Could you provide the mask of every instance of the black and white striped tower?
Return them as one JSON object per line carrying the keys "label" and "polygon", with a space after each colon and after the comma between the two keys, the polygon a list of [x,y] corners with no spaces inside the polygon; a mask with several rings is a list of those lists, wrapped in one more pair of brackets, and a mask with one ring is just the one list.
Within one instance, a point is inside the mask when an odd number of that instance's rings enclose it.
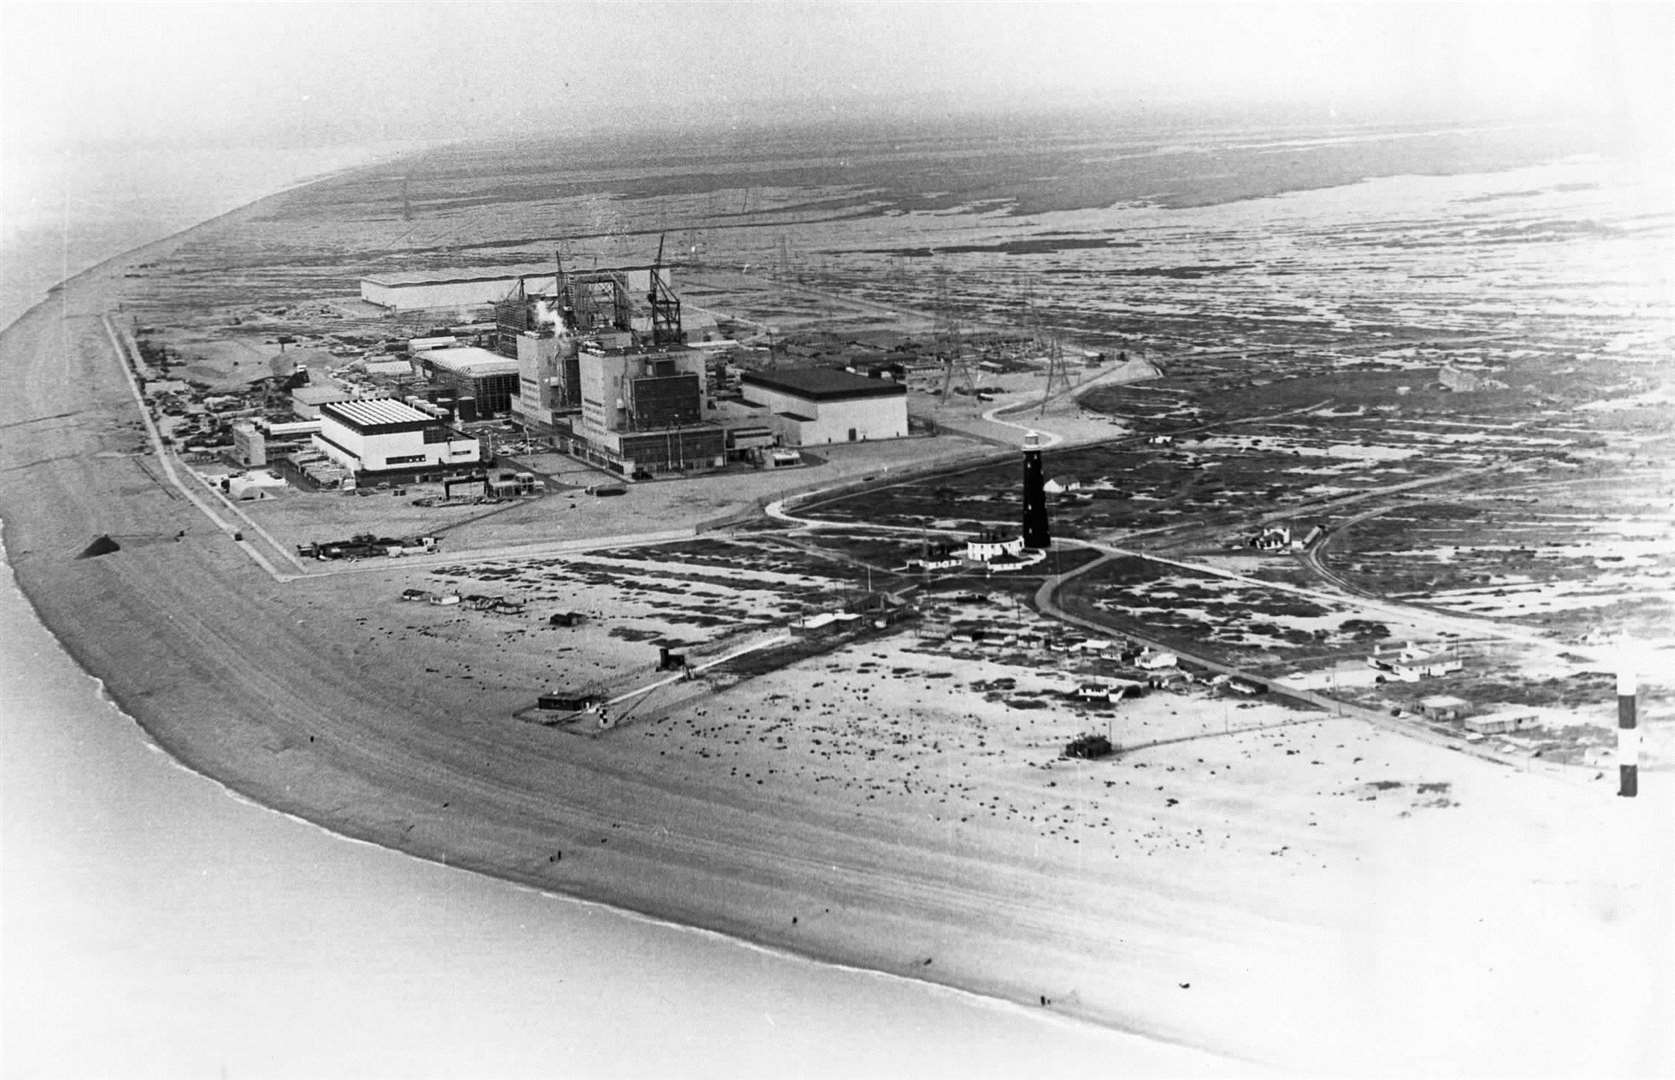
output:
{"label": "black and white striped tower", "polygon": [[1637,697],[1637,681],[1633,670],[1624,665],[1617,674],[1618,729],[1619,797],[1633,797],[1637,796],[1639,747],[1640,734],[1637,727],[1636,705]]}
{"label": "black and white striped tower", "polygon": [[1022,539],[1024,548],[1046,550],[1051,545],[1042,460],[1040,435],[1032,431],[1026,434],[1023,445],[1023,458],[1024,462],[1023,483]]}

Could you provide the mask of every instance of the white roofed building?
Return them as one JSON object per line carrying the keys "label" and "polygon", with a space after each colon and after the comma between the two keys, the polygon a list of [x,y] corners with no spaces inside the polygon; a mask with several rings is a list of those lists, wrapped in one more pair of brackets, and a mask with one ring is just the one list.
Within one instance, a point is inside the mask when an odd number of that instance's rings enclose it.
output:
{"label": "white roofed building", "polygon": [[474,398],[476,415],[485,416],[504,414],[509,411],[519,388],[519,369],[517,360],[479,347],[463,346],[431,349],[414,353],[414,360],[434,382],[452,388],[457,399]]}
{"label": "white roofed building", "polygon": [[479,441],[453,429],[444,421],[405,403],[392,400],[361,400],[325,404],[320,407],[320,430],[312,436],[314,447],[338,465],[354,473],[359,478],[416,476],[428,473],[445,473],[455,468],[475,468],[482,461]]}
{"label": "white roofed building", "polygon": [[[439,309],[465,309],[492,305],[503,299],[521,280],[538,278],[542,268],[530,266],[402,272],[372,275],[360,280],[362,300],[393,311]],[[548,268],[545,279],[549,286],[554,275]]]}

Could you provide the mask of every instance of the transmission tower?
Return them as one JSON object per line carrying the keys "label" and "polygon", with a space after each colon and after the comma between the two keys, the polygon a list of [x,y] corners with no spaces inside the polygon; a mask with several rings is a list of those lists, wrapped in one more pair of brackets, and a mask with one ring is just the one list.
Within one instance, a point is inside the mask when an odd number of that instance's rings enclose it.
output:
{"label": "transmission tower", "polygon": [[1061,342],[1054,334],[1049,340],[1047,347],[1047,381],[1044,389],[1038,417],[1043,414],[1056,389],[1061,393],[1070,390],[1072,385],[1065,360]]}
{"label": "transmission tower", "polygon": [[977,392],[964,345],[964,334],[958,313],[953,304],[947,270],[938,271],[933,308],[935,318],[934,335],[938,355],[945,371],[939,396],[941,402],[946,403],[954,388],[955,380],[959,379],[974,398]]}

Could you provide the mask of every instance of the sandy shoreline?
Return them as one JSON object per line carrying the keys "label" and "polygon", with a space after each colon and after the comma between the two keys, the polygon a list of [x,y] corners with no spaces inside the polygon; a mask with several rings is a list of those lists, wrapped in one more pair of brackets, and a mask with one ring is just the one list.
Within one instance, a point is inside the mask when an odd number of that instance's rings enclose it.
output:
{"label": "sandy shoreline", "polygon": [[[0,407],[0,511],[17,580],[49,629],[168,754],[251,799],[353,837],[456,866],[821,959],[938,982],[1222,1053],[1219,1063],[1183,1054],[1180,1070],[1229,1071],[1240,1058],[1322,1070],[1395,1071],[1436,1060],[1464,1070],[1509,1057],[1499,1038],[1486,1048],[1457,1022],[1459,994],[1502,994],[1535,971],[1541,949],[1558,950],[1585,967],[1623,963],[1668,993],[1668,911],[1669,850],[1651,860],[1661,796],[1627,805],[1338,721],[1196,744],[1095,770],[1055,771],[1050,795],[1026,740],[997,760],[971,732],[1017,719],[943,708],[934,684],[889,686],[842,658],[771,675],[607,739],[584,739],[509,720],[498,696],[468,682],[415,681],[411,643],[361,624],[402,619],[385,600],[406,570],[276,585],[148,469],[135,408],[100,323],[126,264],[156,257],[184,233],[80,273],[0,335],[0,362],[15,390]],[[819,724],[800,722],[761,742],[813,677],[831,682],[827,702],[847,721],[912,714],[961,748],[894,770],[833,750]],[[1549,1000],[1519,1032],[1617,1029],[1626,1069],[1666,1059],[1668,1048],[1647,1043],[1650,1016]],[[1511,1059],[1548,1072],[1599,1059],[1554,1057],[1552,1046],[1529,1040]],[[119,555],[80,562],[73,557],[100,532],[123,541]],[[1532,886],[1531,875],[1548,863],[1582,868],[1564,881]],[[1388,777],[1408,785],[1402,796],[1367,799],[1366,783]],[[1417,782],[1444,784],[1452,806],[1411,798]],[[813,778],[817,761],[829,776],[881,781],[887,791]],[[1467,915],[1482,903],[1499,904],[1498,926]],[[1465,884],[1440,870],[1457,862],[1478,872]],[[223,228],[259,203],[197,227]],[[1062,802],[1050,839],[1040,813]]]}

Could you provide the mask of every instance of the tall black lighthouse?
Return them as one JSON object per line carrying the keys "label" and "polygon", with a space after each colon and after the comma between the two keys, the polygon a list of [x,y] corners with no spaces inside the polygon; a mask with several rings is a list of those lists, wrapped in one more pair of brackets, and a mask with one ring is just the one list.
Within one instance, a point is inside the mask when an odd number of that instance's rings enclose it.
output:
{"label": "tall black lighthouse", "polygon": [[1025,548],[1044,550],[1051,546],[1041,452],[1041,437],[1032,431],[1025,436],[1023,447],[1024,472],[1023,481],[1022,541]]}

